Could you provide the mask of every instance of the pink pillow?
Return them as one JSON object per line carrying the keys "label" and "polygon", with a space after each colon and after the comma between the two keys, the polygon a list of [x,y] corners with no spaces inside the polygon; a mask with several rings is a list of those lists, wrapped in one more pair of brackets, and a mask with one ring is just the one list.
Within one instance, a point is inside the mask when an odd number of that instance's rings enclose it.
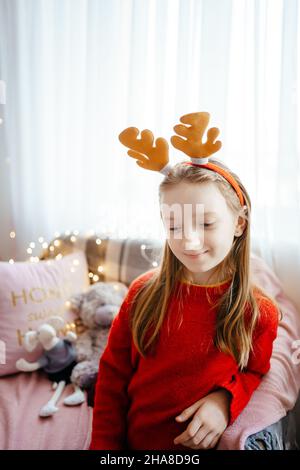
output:
{"label": "pink pillow", "polygon": [[67,321],[73,321],[75,317],[71,310],[67,309],[65,303],[72,295],[86,290],[89,286],[88,267],[84,251],[77,251],[58,259],[44,260],[36,263],[32,262],[16,262],[12,264],[0,261],[0,376],[12,374],[18,371],[15,365],[16,360],[23,356],[30,361],[35,361],[42,351],[38,350],[28,354],[22,346],[22,338],[28,330],[35,329],[53,315],[60,315]]}

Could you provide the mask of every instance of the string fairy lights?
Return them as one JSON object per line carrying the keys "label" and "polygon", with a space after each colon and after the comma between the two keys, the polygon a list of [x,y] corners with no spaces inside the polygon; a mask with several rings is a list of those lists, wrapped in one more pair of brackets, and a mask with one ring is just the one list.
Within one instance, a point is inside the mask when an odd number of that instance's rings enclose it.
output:
{"label": "string fairy lights", "polygon": [[152,261],[149,257],[146,250],[147,250],[147,246],[144,244],[142,244],[140,248],[141,249],[141,253],[144,258],[149,263],[154,267],[156,267],[158,266],[158,262],[156,261]]}
{"label": "string fairy lights", "polygon": [[[54,259],[59,260],[63,258],[65,249],[71,245],[76,243],[80,234],[78,230],[67,230],[63,233],[56,231],[54,233],[54,239],[48,243],[43,236],[39,236],[37,241],[31,241],[26,249],[25,261],[33,263],[37,263],[43,260],[50,264]],[[142,243],[140,247],[141,256],[145,259],[150,266],[157,267],[159,263],[152,254],[153,247]],[[91,283],[95,283],[105,279],[105,263],[102,263],[97,266],[96,273],[90,270],[88,275]],[[98,247],[102,244],[103,240],[96,234],[94,230],[90,230],[82,235],[86,238],[96,237],[94,239],[94,244]],[[79,266],[79,260],[74,260],[70,270],[73,274]],[[9,234],[10,239],[15,242],[17,237],[16,230],[11,230]],[[11,264],[15,263],[15,259],[11,258],[7,261]]]}

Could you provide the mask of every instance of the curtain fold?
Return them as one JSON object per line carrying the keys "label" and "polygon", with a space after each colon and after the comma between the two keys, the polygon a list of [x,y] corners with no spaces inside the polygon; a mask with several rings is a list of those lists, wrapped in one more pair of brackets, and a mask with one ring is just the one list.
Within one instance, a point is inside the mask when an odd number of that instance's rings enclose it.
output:
{"label": "curtain fold", "polygon": [[[109,232],[115,236],[164,237],[158,207],[158,187],[163,175],[144,171],[130,158],[118,140],[120,131],[129,126],[151,129],[156,137],[161,136],[169,139],[180,116],[189,112],[204,110],[211,112],[211,126],[220,127],[223,146],[218,156],[238,174],[249,191],[253,205],[252,236],[272,266],[276,261],[276,246],[285,244],[294,245],[300,255],[299,178],[300,140],[299,136],[300,82],[300,10],[298,0],[0,0],[0,79],[6,82],[6,104],[0,104],[0,115],[4,120],[0,128],[0,260],[29,258],[26,250],[30,242],[36,242],[36,255],[39,248],[38,238],[51,239],[56,231],[72,230]],[[184,156],[170,146],[171,163],[184,160]],[[16,238],[9,238],[12,231],[16,233]]]}

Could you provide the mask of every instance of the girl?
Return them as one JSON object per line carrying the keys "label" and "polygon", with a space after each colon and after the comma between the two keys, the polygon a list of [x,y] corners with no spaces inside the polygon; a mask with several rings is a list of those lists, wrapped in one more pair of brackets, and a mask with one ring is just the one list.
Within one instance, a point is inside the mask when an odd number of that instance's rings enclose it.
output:
{"label": "girl", "polygon": [[[160,266],[136,278],[131,284],[127,295],[111,327],[106,348],[100,360],[94,407],[91,449],[171,450],[214,449],[226,427],[231,425],[247,404],[253,392],[269,369],[273,342],[277,333],[279,310],[274,300],[251,282],[249,265],[250,259],[250,198],[240,179],[218,160],[212,161],[235,179],[240,189],[239,195],[224,175],[207,168],[183,162],[175,165],[160,184],[159,193],[162,220],[168,234]],[[180,208],[191,207],[191,217],[174,217],[167,209],[175,204]],[[199,226],[192,230],[198,203],[203,205],[204,213]]]}

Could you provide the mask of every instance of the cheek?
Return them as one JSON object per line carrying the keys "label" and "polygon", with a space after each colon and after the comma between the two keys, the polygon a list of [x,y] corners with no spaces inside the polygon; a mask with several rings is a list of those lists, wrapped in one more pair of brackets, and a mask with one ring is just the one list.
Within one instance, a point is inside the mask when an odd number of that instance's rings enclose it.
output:
{"label": "cheek", "polygon": [[204,246],[210,251],[209,254],[211,256],[216,256],[220,255],[221,256],[224,252],[228,251],[228,248],[231,244],[230,240],[227,233],[222,230],[216,230],[205,233],[204,240]]}
{"label": "cheek", "polygon": [[221,230],[213,234],[207,239],[208,243],[208,247],[210,244],[214,249],[215,253],[226,254],[228,253],[232,246],[233,241],[234,239],[232,231],[227,228],[228,229]]}

